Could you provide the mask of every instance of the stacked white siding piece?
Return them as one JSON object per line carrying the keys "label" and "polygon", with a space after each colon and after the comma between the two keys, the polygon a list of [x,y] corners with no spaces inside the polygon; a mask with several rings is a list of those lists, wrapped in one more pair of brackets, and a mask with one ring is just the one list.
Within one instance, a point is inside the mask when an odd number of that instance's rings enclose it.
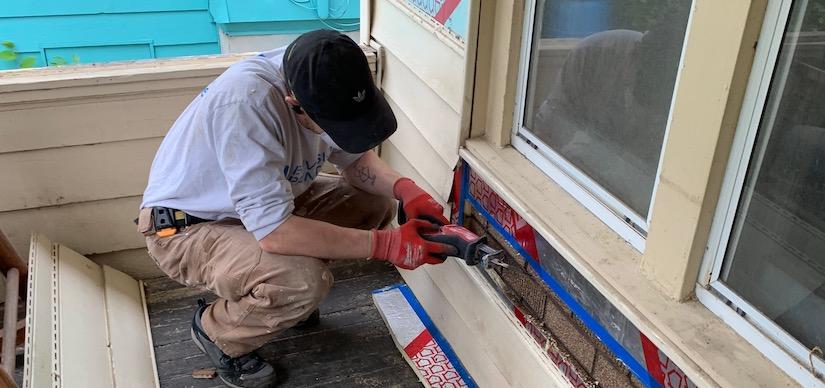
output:
{"label": "stacked white siding piece", "polygon": [[24,387],[87,387],[91,388],[158,387],[158,381],[142,283],[108,266],[100,266],[68,248],[58,244],[53,244],[45,236],[34,234],[31,240],[29,265]]}

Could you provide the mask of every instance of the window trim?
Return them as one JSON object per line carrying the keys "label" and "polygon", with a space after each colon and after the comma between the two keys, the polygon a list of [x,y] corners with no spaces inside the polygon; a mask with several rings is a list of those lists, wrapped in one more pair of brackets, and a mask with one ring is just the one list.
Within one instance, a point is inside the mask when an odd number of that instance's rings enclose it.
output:
{"label": "window trim", "polygon": [[[727,248],[735,232],[734,227],[737,210],[745,189],[744,184],[756,143],[756,136],[762,120],[778,108],[778,102],[773,106],[767,106],[767,98],[777,68],[789,66],[792,59],[789,55],[784,63],[780,63],[779,51],[785,38],[786,28],[793,23],[801,22],[802,13],[797,21],[790,20],[792,0],[769,0],[759,38],[751,73],[733,141],[715,214],[713,220],[696,290],[698,300],[750,342],[769,359],[804,386],[814,386],[823,384],[823,380],[817,378],[811,368],[821,375],[825,372],[825,360],[812,357],[808,349],[720,280]],[[749,206],[750,201],[742,206]]]}
{"label": "window trim", "polygon": [[511,145],[533,163],[592,213],[632,246],[641,254],[645,251],[647,234],[650,228],[659,180],[662,169],[665,149],[671,125],[673,108],[681,77],[685,52],[696,1],[692,1],[691,8],[680,55],[678,69],[658,162],[647,214],[641,215],[637,213],[580,169],[541,141],[524,126],[526,104],[528,96],[528,78],[535,67],[530,54],[537,47],[539,42],[533,39],[536,18],[539,12],[538,0],[526,0],[525,5],[518,77],[516,87],[516,99],[511,136]]}

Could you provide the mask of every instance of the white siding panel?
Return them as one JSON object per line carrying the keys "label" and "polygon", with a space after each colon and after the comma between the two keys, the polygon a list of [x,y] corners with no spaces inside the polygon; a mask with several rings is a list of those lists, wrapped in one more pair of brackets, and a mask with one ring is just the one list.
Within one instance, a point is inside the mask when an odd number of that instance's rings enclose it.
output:
{"label": "white siding panel", "polygon": [[[435,193],[436,191],[420,173],[406,158],[397,147],[390,142],[382,144],[381,154],[381,158],[386,162],[394,169],[404,176],[414,180],[423,189],[428,192]],[[441,198],[436,197],[435,199],[446,209],[448,205],[447,201]]]}
{"label": "white siding panel", "polygon": [[392,1],[375,1],[373,4],[371,28],[373,38],[402,62],[438,95],[442,97],[455,112],[461,112],[464,94],[465,57],[437,36],[440,32],[435,31],[415,14]]}
{"label": "white siding panel", "polygon": [[394,111],[398,122],[398,130],[388,141],[408,160],[435,191],[434,195],[438,195],[443,200],[448,199],[452,183],[452,172],[453,166],[448,165],[421,134],[421,131],[417,128],[397,105],[391,97],[387,96],[387,100]]}
{"label": "white siding panel", "polygon": [[144,316],[143,289],[139,282],[125,274],[108,266],[102,266],[105,284],[106,309],[106,318],[109,328],[109,336],[111,344],[112,371],[116,388],[131,388],[154,387],[158,385],[155,368],[155,362],[152,352],[152,345],[149,336],[150,331]]}
{"label": "white siding panel", "polygon": [[150,93],[124,97],[113,97],[108,99],[92,98],[73,99],[68,103],[64,101],[32,104],[17,104],[0,108],[0,153],[128,140],[164,136],[177,117],[200,90],[200,88],[189,88],[169,94],[163,93]]}
{"label": "white siding panel", "polygon": [[452,166],[458,162],[458,153],[461,122],[460,112],[455,110],[440,96],[415,75],[400,59],[390,52],[386,52],[386,60],[382,87],[385,94],[391,97],[396,105],[414,125],[447,165]]}
{"label": "white siding panel", "polygon": [[132,220],[137,217],[138,210],[142,196],[129,197],[72,204],[34,209],[5,212],[0,213],[0,227],[7,235],[15,249],[22,254],[27,254],[30,231],[38,231],[50,236],[54,241],[78,248],[79,252],[83,254],[108,252],[145,247],[145,238],[136,231],[136,227]]}
{"label": "white siding panel", "polygon": [[53,303],[53,295],[52,291],[54,262],[52,242],[44,235],[31,235],[31,240],[28,268],[28,291],[26,317],[26,339],[25,346],[23,388],[38,387],[51,387],[54,369],[54,364],[51,357],[53,346]]}
{"label": "white siding panel", "polygon": [[103,273],[101,267],[75,252],[63,246],[58,247],[58,261],[57,297],[58,325],[59,378],[62,387],[113,388],[114,384],[111,372],[111,359],[109,347]]}
{"label": "white siding panel", "polygon": [[0,187],[0,211],[18,210],[96,200],[142,195],[147,182],[149,169],[155,153],[159,146],[161,138],[139,140],[38,150],[34,151],[0,154],[0,176],[4,177],[4,183]]}

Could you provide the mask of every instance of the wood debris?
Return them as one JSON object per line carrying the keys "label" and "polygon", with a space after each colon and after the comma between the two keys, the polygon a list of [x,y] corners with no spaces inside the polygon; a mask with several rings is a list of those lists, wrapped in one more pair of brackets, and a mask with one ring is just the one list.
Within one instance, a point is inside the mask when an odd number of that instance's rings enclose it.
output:
{"label": "wood debris", "polygon": [[193,371],[192,373],[192,377],[196,379],[211,379],[215,377],[216,375],[216,369],[214,368],[207,368],[205,369],[198,369]]}

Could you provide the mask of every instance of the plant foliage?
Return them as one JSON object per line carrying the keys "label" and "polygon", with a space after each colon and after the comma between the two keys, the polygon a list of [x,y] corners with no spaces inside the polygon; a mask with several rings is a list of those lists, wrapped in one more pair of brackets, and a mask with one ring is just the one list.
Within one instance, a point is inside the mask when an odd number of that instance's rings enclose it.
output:
{"label": "plant foliage", "polygon": [[[22,57],[17,50],[16,45],[10,41],[0,41],[0,61],[9,61],[14,62],[20,68],[31,68],[36,66],[37,62],[36,57],[28,55]],[[70,61],[61,56],[55,56],[50,59],[48,63],[51,66],[58,66],[70,64],[78,64],[80,61],[79,55],[73,54]]]}

